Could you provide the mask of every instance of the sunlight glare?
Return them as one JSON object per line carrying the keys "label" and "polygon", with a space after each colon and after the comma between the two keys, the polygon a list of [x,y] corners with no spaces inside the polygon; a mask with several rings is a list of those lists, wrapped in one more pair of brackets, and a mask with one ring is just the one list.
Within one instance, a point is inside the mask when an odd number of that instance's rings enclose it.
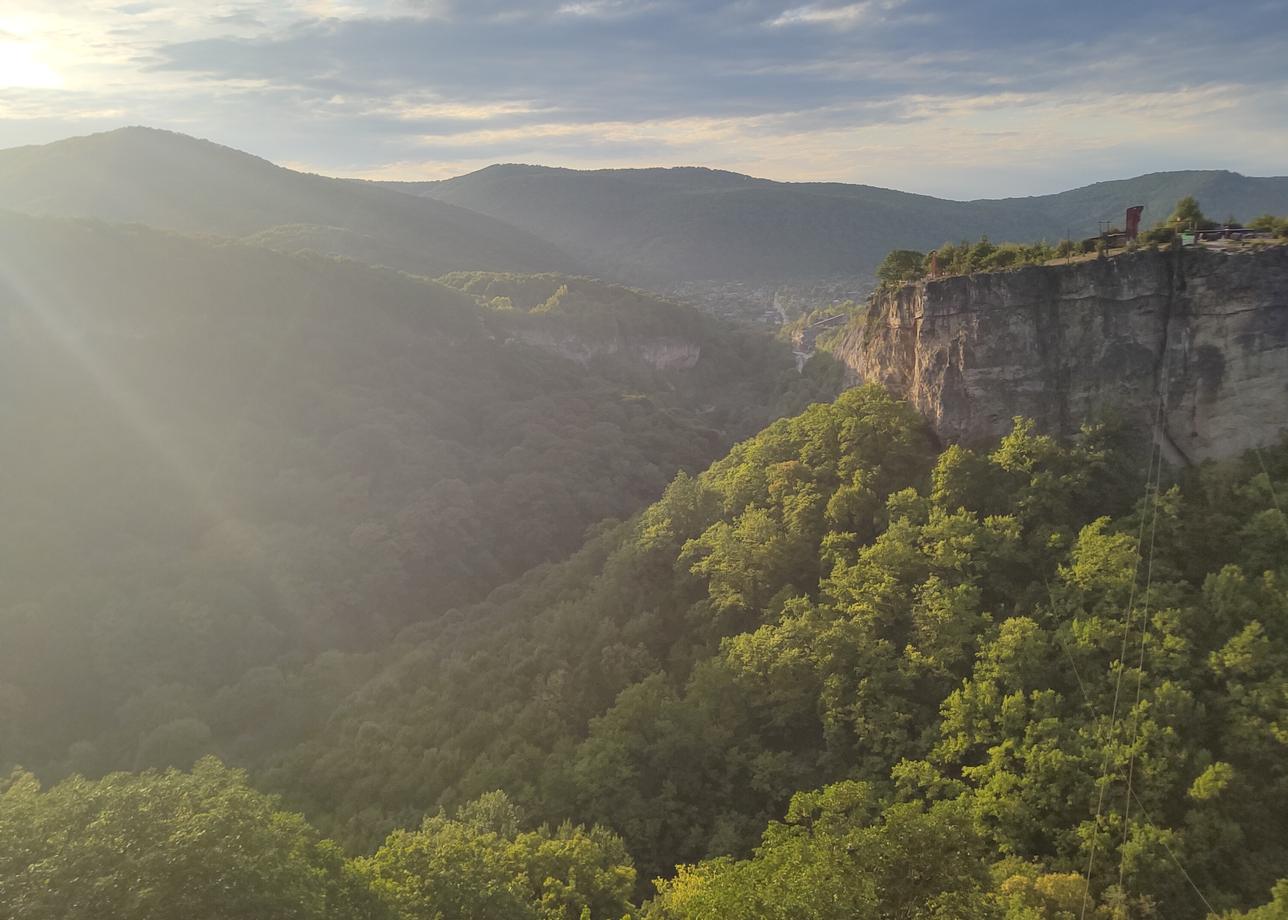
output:
{"label": "sunlight glare", "polygon": [[32,46],[25,42],[8,40],[0,40],[0,87],[45,89],[61,87],[63,81],[61,77],[52,67],[40,60]]}

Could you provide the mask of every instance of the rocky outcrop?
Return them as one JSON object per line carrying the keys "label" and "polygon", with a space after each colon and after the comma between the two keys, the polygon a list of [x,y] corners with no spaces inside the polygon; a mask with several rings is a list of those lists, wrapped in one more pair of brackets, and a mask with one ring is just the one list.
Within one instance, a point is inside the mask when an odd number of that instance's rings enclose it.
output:
{"label": "rocky outcrop", "polygon": [[1231,253],[1197,249],[1173,252],[1139,251],[1109,259],[928,280],[874,297],[869,313],[852,324],[835,354],[847,365],[852,382],[877,381],[914,402],[945,441],[983,442],[1006,434],[1015,415],[1031,417],[1046,431],[1065,436],[1087,421],[1115,413],[1148,432],[1162,405],[1164,445],[1174,461],[1194,462],[1233,454],[1276,440],[1288,425],[1288,246]]}
{"label": "rocky outcrop", "polygon": [[687,370],[697,363],[701,355],[701,347],[698,343],[677,338],[658,337],[642,338],[616,336],[606,337],[595,337],[556,328],[522,328],[511,331],[511,339],[556,354],[585,366],[597,358],[611,356],[639,361],[657,370]]}
{"label": "rocky outcrop", "polygon": [[633,353],[646,363],[658,370],[686,370],[692,368],[698,361],[701,355],[701,346],[694,342],[677,339],[664,339],[660,338],[641,341],[633,345]]}

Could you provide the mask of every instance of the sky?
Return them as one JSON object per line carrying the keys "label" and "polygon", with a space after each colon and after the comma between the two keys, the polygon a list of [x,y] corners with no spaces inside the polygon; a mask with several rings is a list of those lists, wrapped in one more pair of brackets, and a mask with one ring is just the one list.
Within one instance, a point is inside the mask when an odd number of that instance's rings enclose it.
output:
{"label": "sky", "polygon": [[1179,168],[1225,168],[1251,175],[1288,175],[1288,0],[1077,0],[1052,3],[1041,0],[586,0],[280,0],[269,5],[220,0],[6,0],[0,7],[0,147],[39,143],[136,123],[175,130],[243,149],[296,169],[367,178],[438,179],[505,161],[584,168],[701,164],[781,180],[858,182],[960,199],[1048,193],[1104,179]]}

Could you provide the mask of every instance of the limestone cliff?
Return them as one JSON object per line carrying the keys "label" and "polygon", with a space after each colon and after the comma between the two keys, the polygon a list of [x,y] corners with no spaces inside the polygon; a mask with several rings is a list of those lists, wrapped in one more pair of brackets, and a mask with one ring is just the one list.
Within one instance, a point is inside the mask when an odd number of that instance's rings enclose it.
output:
{"label": "limestone cliff", "polygon": [[635,337],[620,334],[591,336],[572,329],[553,327],[546,328],[518,328],[511,331],[507,341],[517,341],[556,354],[585,366],[597,358],[612,356],[641,362],[656,370],[686,370],[693,367],[701,356],[701,344],[672,336]]}
{"label": "limestone cliff", "polygon": [[1234,253],[1189,249],[1179,253],[1140,251],[1109,259],[928,280],[875,296],[869,312],[849,329],[835,354],[847,365],[852,381],[877,381],[913,401],[945,441],[980,442],[1006,434],[1015,415],[1031,416],[1044,430],[1061,435],[1075,432],[1082,422],[1113,412],[1148,431],[1162,401],[1166,448],[1174,461],[1191,462],[1228,455],[1275,440],[1288,425],[1288,246]]}

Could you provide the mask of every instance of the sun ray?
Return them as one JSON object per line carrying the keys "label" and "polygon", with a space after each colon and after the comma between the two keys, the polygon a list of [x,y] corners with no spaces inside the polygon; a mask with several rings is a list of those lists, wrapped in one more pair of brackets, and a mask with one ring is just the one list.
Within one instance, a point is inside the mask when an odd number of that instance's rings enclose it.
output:
{"label": "sun ray", "polygon": [[84,311],[82,305],[59,302],[55,286],[28,284],[16,267],[0,258],[0,309],[7,298],[18,315],[34,323],[44,337],[85,373],[122,424],[137,437],[160,459],[171,480],[190,498],[196,511],[208,522],[207,533],[226,540],[234,536],[243,562],[256,567],[271,587],[278,607],[294,615],[298,605],[290,600],[294,594],[264,562],[266,555],[260,535],[232,510],[232,504],[216,493],[200,462],[173,437],[164,423],[155,418],[145,399],[97,355],[90,340],[71,318]]}

